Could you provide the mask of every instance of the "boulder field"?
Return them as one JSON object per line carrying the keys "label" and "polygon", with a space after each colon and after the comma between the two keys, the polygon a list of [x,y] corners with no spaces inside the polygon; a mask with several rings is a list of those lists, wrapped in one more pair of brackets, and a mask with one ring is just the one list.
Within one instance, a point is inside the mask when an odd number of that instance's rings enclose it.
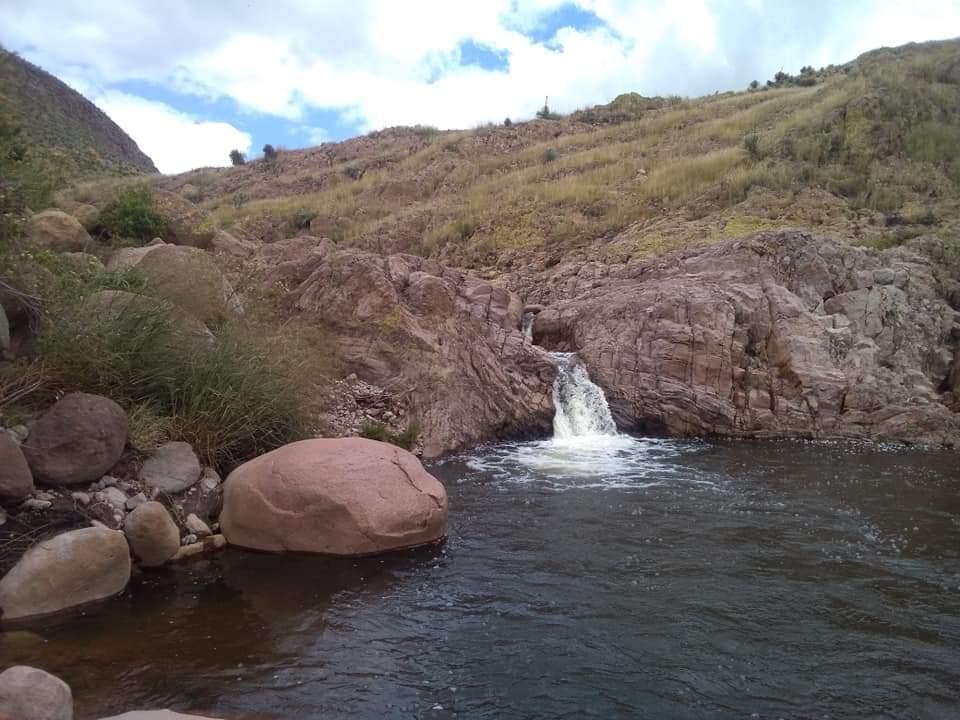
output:
{"label": "boulder field", "polygon": [[605,392],[617,423],[628,431],[745,437],[851,438],[957,446],[960,438],[960,250],[926,238],[884,252],[853,246],[799,231],[768,232],[698,250],[609,270],[601,282],[544,281],[566,296],[540,311],[533,326],[534,341],[550,349],[576,351]]}

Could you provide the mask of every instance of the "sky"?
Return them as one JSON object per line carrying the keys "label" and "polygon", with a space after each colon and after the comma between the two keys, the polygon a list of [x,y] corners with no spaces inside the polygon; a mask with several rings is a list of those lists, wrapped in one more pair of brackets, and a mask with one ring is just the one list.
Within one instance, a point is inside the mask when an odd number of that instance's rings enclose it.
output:
{"label": "sky", "polygon": [[228,165],[231,148],[254,158],[266,142],[286,149],[310,146],[392,126],[421,124],[446,129],[530,118],[548,95],[551,109],[561,113],[609,101],[621,93],[693,96],[745,88],[753,78],[762,82],[781,70],[795,74],[804,65],[820,66],[845,62],[872,48],[960,36],[960,0],[472,0],[63,0],[0,0],[0,43],[67,82],[99,106],[138,143],[163,173],[175,173],[198,167]]}

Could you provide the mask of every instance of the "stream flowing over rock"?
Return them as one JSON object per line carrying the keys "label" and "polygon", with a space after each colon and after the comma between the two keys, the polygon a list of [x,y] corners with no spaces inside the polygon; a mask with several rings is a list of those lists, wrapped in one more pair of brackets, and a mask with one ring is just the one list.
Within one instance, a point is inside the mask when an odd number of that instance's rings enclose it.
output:
{"label": "stream flowing over rock", "polygon": [[257,259],[268,267],[267,282],[286,289],[289,309],[312,317],[333,331],[339,356],[348,370],[406,400],[425,437],[424,456],[431,457],[500,436],[549,432],[553,410],[551,387],[557,371],[548,354],[530,344],[519,330],[523,307],[518,297],[505,289],[433,261],[409,255],[384,256],[353,249],[335,247],[330,241],[307,236],[263,246]]}
{"label": "stream flowing over rock", "polygon": [[642,262],[614,272],[600,285],[544,308],[533,326],[535,342],[556,350],[576,351],[586,364],[593,379],[604,389],[619,426],[634,431],[663,430],[680,435],[711,434],[744,437],[864,438],[955,445],[960,437],[958,350],[960,340],[960,256],[936,240],[925,239],[880,253],[797,231],[765,232],[700,250]]}
{"label": "stream flowing over rock", "polygon": [[219,521],[228,543],[258,550],[314,552],[335,555],[365,555],[418,546],[442,539],[447,533],[447,496],[443,485],[429,474],[414,455],[390,444],[359,438],[305,440],[292,443],[245,463],[233,471],[225,481],[224,507]]}

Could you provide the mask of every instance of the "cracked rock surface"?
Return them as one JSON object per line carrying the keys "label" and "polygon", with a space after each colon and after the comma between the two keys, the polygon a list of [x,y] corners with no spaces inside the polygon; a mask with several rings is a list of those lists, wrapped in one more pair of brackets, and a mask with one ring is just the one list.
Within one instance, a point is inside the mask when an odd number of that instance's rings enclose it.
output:
{"label": "cracked rock surface", "polygon": [[647,261],[616,271],[602,285],[544,308],[534,324],[534,341],[552,349],[576,351],[585,362],[594,381],[604,389],[618,425],[635,431],[661,430],[680,435],[713,434],[738,437],[788,437],[893,440],[948,446],[960,445],[960,251],[937,240],[923,239],[883,252],[852,246],[799,231],[765,232],[695,251]]}

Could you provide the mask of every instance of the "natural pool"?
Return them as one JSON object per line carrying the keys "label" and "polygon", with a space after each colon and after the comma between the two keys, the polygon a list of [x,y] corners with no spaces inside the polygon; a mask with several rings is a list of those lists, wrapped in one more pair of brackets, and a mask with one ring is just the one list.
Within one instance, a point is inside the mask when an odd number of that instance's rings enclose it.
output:
{"label": "natural pool", "polygon": [[957,455],[848,444],[773,442],[678,442],[617,437],[497,445],[429,467],[449,488],[451,534],[445,545],[394,556],[357,560],[255,554],[236,550],[142,576],[120,597],[75,616],[1,636],[0,662],[33,664],[63,677],[73,688],[80,720],[141,707],[169,707],[229,718],[850,718],[943,718],[960,713],[960,469]]}

